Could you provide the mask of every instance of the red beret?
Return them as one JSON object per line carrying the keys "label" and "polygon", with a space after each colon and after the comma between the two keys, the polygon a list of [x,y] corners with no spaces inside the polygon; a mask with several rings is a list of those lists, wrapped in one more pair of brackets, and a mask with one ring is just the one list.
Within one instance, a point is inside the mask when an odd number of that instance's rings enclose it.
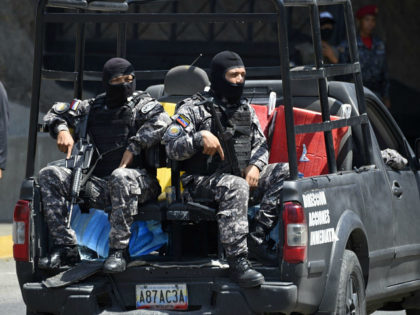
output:
{"label": "red beret", "polygon": [[378,7],[375,5],[368,5],[362,7],[357,11],[356,16],[357,19],[360,19],[367,15],[371,15],[376,16],[378,12]]}

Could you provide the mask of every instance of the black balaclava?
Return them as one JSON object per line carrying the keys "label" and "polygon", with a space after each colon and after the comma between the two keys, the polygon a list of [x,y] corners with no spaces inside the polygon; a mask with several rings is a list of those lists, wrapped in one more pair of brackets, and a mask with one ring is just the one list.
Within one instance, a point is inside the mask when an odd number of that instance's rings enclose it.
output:
{"label": "black balaclava", "polygon": [[[103,74],[103,83],[105,88],[106,94],[106,103],[108,107],[118,107],[123,105],[126,101],[129,96],[134,93],[136,87],[136,83],[134,75],[134,69],[130,62],[122,58],[113,58],[104,63]],[[115,77],[121,76],[122,75],[132,75],[134,78],[131,83],[110,84],[110,80]]]}
{"label": "black balaclava", "polygon": [[321,29],[321,39],[328,42],[332,37],[333,33],[333,29],[328,29],[329,28],[325,29]]}
{"label": "black balaclava", "polygon": [[226,98],[230,104],[234,104],[238,103],[243,93],[244,83],[239,84],[235,84],[230,82],[226,80],[225,75],[228,70],[234,68],[245,67],[241,58],[237,53],[230,51],[222,51],[214,56],[211,62],[210,67],[210,77],[211,87],[218,97]]}

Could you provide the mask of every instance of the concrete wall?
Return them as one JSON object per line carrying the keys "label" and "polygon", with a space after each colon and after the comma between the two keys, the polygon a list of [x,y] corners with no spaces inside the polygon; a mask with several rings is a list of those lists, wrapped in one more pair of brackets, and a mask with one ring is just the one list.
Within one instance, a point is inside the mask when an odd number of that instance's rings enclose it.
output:
{"label": "concrete wall", "polygon": [[[366,4],[377,4],[379,8],[377,34],[387,42],[388,63],[391,79],[398,80],[416,91],[420,91],[420,78],[418,70],[420,66],[420,42],[418,16],[420,9],[420,0],[352,0],[354,11]],[[35,0],[2,0],[0,14],[0,42],[6,44],[0,46],[0,79],[4,83],[10,98],[19,102],[29,104],[32,73],[34,21]],[[170,30],[164,25],[157,25],[153,26],[139,25],[138,31],[142,33],[142,39],[168,39],[163,34],[170,34]],[[186,12],[197,12],[201,7],[205,12],[209,7],[206,0],[188,0],[186,1],[179,1],[180,9]],[[248,7],[242,5],[245,1],[239,1],[219,0],[217,6],[220,11],[227,10],[236,10],[242,7],[242,11],[246,11]],[[44,103],[51,104],[62,93],[58,85],[49,82],[44,85],[43,90],[48,90],[52,97]],[[192,39],[203,38],[199,27],[193,24],[188,26],[183,34],[188,38]],[[272,37],[272,29],[262,30],[256,26],[254,31],[259,33],[263,41]],[[271,1],[254,1],[256,10],[263,11],[270,7]],[[242,39],[246,31],[237,25],[231,29],[235,38]],[[166,3],[159,3],[153,4],[154,8],[161,6],[172,7]],[[232,38],[232,34],[222,32],[219,36],[223,37]],[[295,26],[298,28],[299,23],[308,23],[303,19],[298,19]],[[94,28],[93,24],[88,27],[89,31]],[[221,27],[216,24],[216,31]],[[110,33],[112,28],[107,28]]]}
{"label": "concrete wall", "polygon": [[[6,169],[3,174],[3,178],[0,181],[0,222],[11,222],[13,217],[13,212],[15,204],[19,197],[20,186],[25,175],[27,144],[27,138],[29,122],[29,108],[13,103],[9,103],[10,117],[10,122],[8,142],[8,152]],[[50,161],[59,159],[64,157],[64,154],[58,151],[54,140],[47,134],[38,135],[37,156],[35,166],[37,172]]]}
{"label": "concrete wall", "polygon": [[389,72],[391,78],[400,82],[415,90],[420,91],[420,77],[418,69],[420,68],[420,58],[416,57],[420,55],[420,38],[419,34],[420,30],[420,24],[418,21],[418,15],[420,11],[420,1],[416,0],[402,0],[398,1],[392,0],[352,0],[354,11],[365,5],[372,4],[378,5],[378,12],[376,33],[386,42],[387,53]]}

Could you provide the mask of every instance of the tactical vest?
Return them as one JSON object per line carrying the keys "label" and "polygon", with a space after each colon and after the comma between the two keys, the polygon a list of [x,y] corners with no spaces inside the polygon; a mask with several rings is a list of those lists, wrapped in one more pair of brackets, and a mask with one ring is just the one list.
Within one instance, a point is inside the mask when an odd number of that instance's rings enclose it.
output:
{"label": "tactical vest", "polygon": [[[233,147],[230,151],[234,153],[233,163],[238,163],[236,168],[242,171],[249,165],[251,154],[251,115],[248,103],[243,103],[237,107],[225,107],[216,103],[214,103],[216,113],[220,120],[225,132],[232,138]],[[223,162],[218,153],[212,156],[206,155],[201,152],[196,153],[194,156],[183,163],[183,167],[188,173],[193,174],[210,175],[217,171],[225,173],[233,173],[232,168],[227,158],[225,143],[219,138],[225,154],[225,159]],[[218,135],[219,131],[216,126],[214,118],[212,118],[211,127],[211,131],[214,135]],[[232,174],[236,176],[241,174]],[[209,112],[211,111],[207,108]]]}
{"label": "tactical vest", "polygon": [[136,131],[132,106],[133,102],[127,103],[120,107],[112,108],[105,107],[105,94],[102,94],[93,101],[89,114],[88,125],[88,132],[100,154],[104,154],[102,158],[97,164],[92,174],[99,177],[104,177],[110,175],[119,165],[124,152],[127,146],[129,137],[133,136]]}

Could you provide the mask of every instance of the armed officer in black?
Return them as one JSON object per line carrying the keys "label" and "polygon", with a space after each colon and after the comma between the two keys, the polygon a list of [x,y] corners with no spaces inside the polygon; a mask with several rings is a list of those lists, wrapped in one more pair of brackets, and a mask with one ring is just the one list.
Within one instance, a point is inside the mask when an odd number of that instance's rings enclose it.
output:
{"label": "armed officer in black", "polygon": [[[86,208],[111,209],[109,216],[111,227],[109,238],[109,255],[104,266],[104,272],[120,272],[125,270],[128,244],[130,239],[130,228],[139,203],[156,198],[160,192],[160,187],[156,178],[156,170],[145,167],[143,155],[146,150],[159,142],[171,120],[161,105],[147,93],[135,90],[135,79],[133,66],[126,60],[121,58],[112,58],[105,63],[103,71],[103,81],[106,92],[93,99],[85,100],[75,100],[71,103],[56,103],[44,118],[53,137],[57,138],[58,148],[70,157],[74,143],[73,138],[69,131],[70,126],[78,130],[81,122],[88,115],[87,132],[96,149],[97,154],[92,164],[96,165],[83,190]],[[63,166],[51,165],[41,169],[39,176],[44,213],[54,247],[50,255],[39,260],[40,268],[56,268],[62,265],[76,263],[79,259],[74,230],[66,228],[68,217],[67,201],[71,189],[72,175],[71,170]]]}
{"label": "armed officer in black", "polygon": [[[264,282],[264,277],[252,268],[247,258],[248,254],[247,238],[248,232],[248,223],[247,216],[250,188],[254,194],[260,192],[262,196],[261,209],[258,215],[255,230],[249,240],[249,245],[255,255],[264,262],[273,263],[276,257],[275,253],[268,248],[266,237],[277,221],[277,209],[284,178],[288,171],[288,164],[273,164],[268,166],[268,152],[267,143],[254,110],[242,96],[245,77],[245,68],[239,55],[230,51],[223,51],[214,57],[210,66],[211,91],[197,94],[181,102],[178,106],[176,118],[163,136],[169,158],[181,161],[181,168],[187,172],[182,178],[183,185],[193,199],[206,196],[218,202],[217,218],[220,240],[223,245],[229,262],[232,279],[245,287],[257,286]],[[229,141],[223,141],[215,136],[220,132],[216,125],[217,121],[213,115],[209,100],[211,100],[226,137]]]}

